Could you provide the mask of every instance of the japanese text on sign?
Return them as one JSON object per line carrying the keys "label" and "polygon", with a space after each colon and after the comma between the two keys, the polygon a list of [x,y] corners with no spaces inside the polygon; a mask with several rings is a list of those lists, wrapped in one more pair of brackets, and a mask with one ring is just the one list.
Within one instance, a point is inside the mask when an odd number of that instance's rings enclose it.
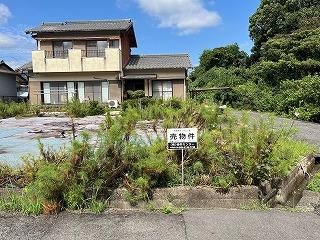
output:
{"label": "japanese text on sign", "polygon": [[167,137],[168,149],[174,150],[185,149],[195,149],[198,147],[197,144],[197,128],[176,128],[174,129],[168,129],[167,132]]}

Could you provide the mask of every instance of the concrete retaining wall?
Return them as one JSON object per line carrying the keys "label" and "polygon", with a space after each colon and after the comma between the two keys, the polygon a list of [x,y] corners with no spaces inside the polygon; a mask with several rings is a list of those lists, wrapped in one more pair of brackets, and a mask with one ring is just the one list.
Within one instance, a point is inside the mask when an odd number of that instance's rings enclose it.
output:
{"label": "concrete retaining wall", "polygon": [[[258,187],[252,186],[241,186],[232,188],[226,193],[222,193],[220,189],[208,187],[185,187],[167,188],[155,189],[153,193],[153,197],[150,203],[155,209],[160,209],[172,203],[175,207],[192,208],[201,208],[205,209],[212,208],[240,208],[244,204],[248,204],[259,201],[259,191]],[[113,208],[127,209],[138,208],[146,208],[146,202],[140,202],[137,206],[133,207],[130,204],[126,199],[126,189],[116,189],[110,199],[110,207]]]}
{"label": "concrete retaining wall", "polygon": [[298,165],[294,169],[286,180],[283,181],[280,187],[276,196],[271,201],[271,205],[281,204],[282,205],[288,205],[293,207],[297,205],[302,196],[306,186],[310,180],[312,174],[316,168],[314,155],[310,155],[302,159]]}

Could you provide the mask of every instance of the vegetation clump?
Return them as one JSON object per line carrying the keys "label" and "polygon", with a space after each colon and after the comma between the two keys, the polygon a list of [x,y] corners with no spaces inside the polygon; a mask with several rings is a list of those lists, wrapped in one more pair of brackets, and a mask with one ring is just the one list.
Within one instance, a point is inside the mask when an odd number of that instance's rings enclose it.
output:
{"label": "vegetation clump", "polygon": [[308,183],[307,189],[311,191],[318,192],[320,193],[320,173],[317,173],[309,184]]}
{"label": "vegetation clump", "polygon": [[108,108],[105,106],[101,105],[98,101],[92,100],[82,103],[76,98],[74,98],[74,99],[66,104],[64,108],[67,114],[72,117],[82,118],[88,116],[100,115],[105,114]]}
{"label": "vegetation clump", "polygon": [[[80,140],[74,140],[69,148],[63,148],[58,151],[47,149],[40,143],[40,156],[27,159],[20,169],[1,168],[0,181],[4,186],[8,186],[6,179],[17,179],[11,183],[23,187],[23,194],[12,198],[1,199],[0,204],[0,210],[17,211],[28,213],[55,213],[64,209],[90,209],[95,212],[102,212],[107,206],[107,199],[114,188],[123,187],[128,190],[128,199],[134,206],[139,201],[152,199],[152,192],[154,188],[165,187],[173,187],[181,184],[181,151],[167,151],[166,142],[166,129],[176,127],[198,127],[199,148],[186,151],[185,160],[185,184],[189,186],[207,185],[225,189],[240,185],[258,185],[263,181],[286,176],[297,163],[301,157],[313,151],[312,147],[300,142],[296,142],[291,139],[292,131],[285,129],[276,130],[272,120],[250,120],[245,114],[239,119],[227,109],[223,112],[214,104],[191,101],[184,102],[173,99],[168,101],[157,101],[144,108],[136,108],[129,106],[113,119],[108,112],[98,134],[97,142],[94,147],[90,143],[90,138],[88,134],[84,134]],[[164,212],[172,212],[169,208]],[[13,198],[15,205],[11,205]]]}
{"label": "vegetation clump", "polygon": [[20,103],[12,102],[8,103],[4,103],[0,101],[0,119],[13,117],[18,116],[24,117],[31,116],[36,116],[40,114],[40,107],[36,105],[31,105],[27,103],[22,102]]}

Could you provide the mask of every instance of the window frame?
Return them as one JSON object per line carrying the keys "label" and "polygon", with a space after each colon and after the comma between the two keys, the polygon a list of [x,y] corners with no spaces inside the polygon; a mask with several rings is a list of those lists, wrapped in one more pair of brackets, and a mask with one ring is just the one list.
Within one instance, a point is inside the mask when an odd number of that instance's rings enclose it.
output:
{"label": "window frame", "polygon": [[[84,81],[84,96],[85,100],[91,100],[97,101],[101,103],[103,102],[102,97],[102,82],[100,81]],[[98,86],[96,85],[99,85],[99,91],[94,91],[94,88]],[[87,99],[87,97],[89,94],[92,95],[92,99],[91,99],[89,95],[89,99]],[[88,87],[91,91],[87,92]]]}
{"label": "window frame", "polygon": [[[53,52],[52,57],[55,58],[68,58],[68,50],[73,49],[74,45],[73,41],[72,40],[69,40],[65,41],[52,41],[52,48]],[[56,46],[54,45],[58,43],[61,43],[61,46],[62,50],[55,50]],[[65,49],[65,43],[71,43],[71,48],[69,48]],[[56,53],[60,52],[60,54],[58,54]]]}
{"label": "window frame", "polygon": [[[166,99],[164,99],[164,94],[162,93],[171,93],[171,97],[168,99],[172,98],[173,98],[173,81],[171,80],[156,80],[152,81],[152,96],[154,99],[154,93],[156,92],[162,94],[160,95],[162,97],[157,99],[168,100]],[[172,91],[164,90],[163,83],[166,82],[170,82],[171,90]],[[156,90],[155,92],[154,88],[154,84],[156,83],[161,83],[161,89],[160,91]]]}
{"label": "window frame", "polygon": [[[87,40],[86,43],[85,51],[86,51],[85,57],[105,57],[105,49],[109,47],[109,41],[107,40]],[[99,48],[99,46],[98,42],[105,42],[106,44],[106,48]],[[95,43],[95,46],[91,46],[91,49],[88,49],[88,43]],[[92,51],[91,53],[89,52]]]}

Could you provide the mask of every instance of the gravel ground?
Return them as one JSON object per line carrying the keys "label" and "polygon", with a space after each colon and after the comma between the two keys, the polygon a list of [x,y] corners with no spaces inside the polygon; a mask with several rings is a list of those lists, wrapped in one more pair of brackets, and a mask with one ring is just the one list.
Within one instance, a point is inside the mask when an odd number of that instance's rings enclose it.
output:
{"label": "gravel ground", "polygon": [[93,239],[97,240],[102,239],[148,239],[152,240],[159,239],[199,239],[203,240],[210,239],[231,239],[246,240],[253,239],[266,240],[279,239],[286,240],[319,239],[320,233],[320,217],[312,212],[298,213],[294,213],[276,210],[264,211],[250,211],[217,209],[215,210],[192,210],[176,215],[165,215],[161,213],[125,211],[118,212],[112,211],[99,215],[87,214],[75,214],[65,212],[55,216],[44,216],[32,217],[16,215],[0,215],[0,239],[52,239],[56,240],[63,239],[84,239],[88,240]]}

